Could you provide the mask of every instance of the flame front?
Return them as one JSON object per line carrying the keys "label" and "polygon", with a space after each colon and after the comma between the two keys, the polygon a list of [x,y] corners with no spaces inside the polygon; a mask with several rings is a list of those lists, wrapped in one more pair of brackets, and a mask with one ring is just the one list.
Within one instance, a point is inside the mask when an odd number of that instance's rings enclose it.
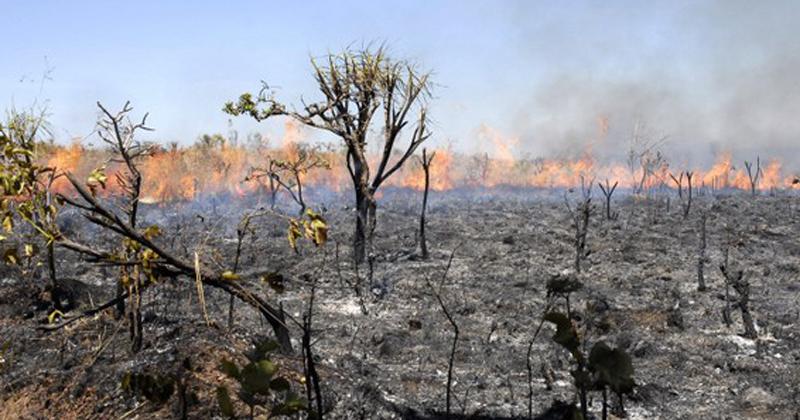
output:
{"label": "flame front", "polygon": [[[514,152],[519,140],[515,138],[506,139],[488,126],[482,126],[478,133],[485,145],[491,146],[489,151],[470,155],[453,151],[452,147],[437,147],[430,175],[430,188],[435,191],[444,191],[456,188],[508,186],[538,188],[574,188],[585,182],[610,180],[625,188],[634,187],[645,178],[644,187],[673,186],[669,177],[670,170],[681,172],[664,164],[644,178],[642,169],[620,164],[599,164],[588,148],[579,159],[517,159]],[[185,147],[158,148],[138,164],[143,176],[141,200],[147,203],[189,201],[205,195],[226,194],[237,197],[257,192],[259,184],[244,181],[251,168],[264,165],[269,157],[290,160],[297,157],[297,145],[303,142],[304,134],[297,124],[291,122],[286,124],[283,136],[274,147],[265,142],[245,145],[222,142],[218,144],[197,144]],[[109,160],[104,151],[83,147],[78,141],[65,146],[49,145],[44,152],[44,163],[61,171],[70,171],[83,180],[101,162]],[[694,188],[735,189],[749,190],[751,186],[750,175],[744,166],[734,165],[731,153],[721,153],[709,168],[694,168]],[[347,190],[350,178],[341,148],[329,147],[318,151],[330,165],[330,169],[315,169],[303,175],[304,186],[338,192]],[[785,173],[779,160],[771,160],[762,165],[757,185],[757,189],[797,188],[796,177]],[[386,181],[387,186],[419,190],[424,188],[424,174],[417,160],[412,160]],[[122,169],[119,164],[109,164],[106,170],[109,180],[106,193],[115,193],[114,174]],[[53,188],[62,193],[69,190],[66,179],[58,179]],[[602,118],[598,123],[603,131],[604,124]],[[378,156],[372,156],[371,161],[377,161]]]}

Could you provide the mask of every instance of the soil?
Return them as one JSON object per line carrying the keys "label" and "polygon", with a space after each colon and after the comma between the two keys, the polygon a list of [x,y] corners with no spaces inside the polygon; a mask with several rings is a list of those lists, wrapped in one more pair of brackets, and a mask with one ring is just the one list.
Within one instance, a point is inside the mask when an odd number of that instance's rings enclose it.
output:
{"label": "soil", "polygon": [[[457,191],[430,194],[427,231],[430,260],[419,259],[416,239],[420,194],[400,190],[387,192],[380,200],[372,264],[355,265],[349,255],[354,213],[347,198],[311,195],[312,207],[323,210],[331,229],[328,243],[318,248],[304,240],[297,255],[287,244],[285,218],[273,215],[255,220],[243,243],[241,269],[263,267],[286,276],[285,292],[278,293],[252,277],[235,281],[250,282],[294,319],[303,319],[314,282],[313,347],[322,381],[326,418],[444,418],[446,381],[453,331],[432,291],[437,289],[459,329],[453,369],[452,418],[527,419],[530,388],[533,417],[558,419],[575,398],[570,355],[551,339],[554,329],[547,323],[532,345],[530,384],[527,348],[544,312],[547,280],[564,273],[575,274],[584,286],[570,298],[582,341],[589,345],[602,340],[631,354],[637,387],[623,404],[629,419],[789,419],[797,415],[800,392],[800,197],[786,194],[753,197],[744,193],[697,197],[688,218],[684,219],[677,197],[644,199],[621,195],[612,203],[619,218],[606,221],[600,204],[591,217],[587,241],[589,254],[580,273],[574,273],[574,231],[565,203],[577,194],[554,191]],[[51,308],[44,270],[34,262],[0,270],[0,418],[178,418],[183,407],[177,394],[160,404],[123,390],[122,379],[129,373],[158,374],[181,379],[186,384],[188,418],[221,418],[215,394],[217,385],[237,386],[218,369],[223,357],[242,362],[255,343],[270,337],[270,329],[254,310],[238,302],[233,327],[228,329],[228,295],[206,287],[207,325],[193,278],[162,279],[144,291],[144,348],[131,354],[126,322],[107,310],[52,331],[44,331]],[[205,264],[229,270],[236,250],[236,227],[244,212],[260,206],[254,198],[239,200],[212,198],[199,203],[146,206],[140,226],[159,224],[164,232],[159,241],[174,252],[189,256],[197,251]],[[70,295],[67,316],[111,300],[119,274],[115,268],[99,267],[59,248],[58,273]],[[745,339],[741,315],[732,301],[732,323],[728,327],[721,316],[726,305],[725,281],[718,268],[728,247],[730,265],[744,270],[759,338]],[[119,241],[89,225],[76,212],[61,215],[62,229],[85,240],[110,246]],[[299,329],[292,326],[295,355],[273,355],[273,360],[302,396]],[[708,212],[707,291],[697,291],[700,213]],[[600,393],[591,393],[589,411],[599,419]],[[358,277],[363,290],[363,306],[353,289]],[[236,401],[237,414],[245,415],[245,405]],[[287,205],[278,211],[297,212]]]}

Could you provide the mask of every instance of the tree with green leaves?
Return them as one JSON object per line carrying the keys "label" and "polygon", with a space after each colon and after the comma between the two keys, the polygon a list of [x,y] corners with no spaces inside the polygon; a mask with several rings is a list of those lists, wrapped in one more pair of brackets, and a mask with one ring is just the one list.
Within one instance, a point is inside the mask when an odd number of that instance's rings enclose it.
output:
{"label": "tree with green leaves", "polygon": [[[329,132],[342,140],[346,147],[346,163],[354,188],[357,213],[354,240],[354,254],[357,261],[363,261],[371,248],[376,222],[377,201],[375,195],[383,183],[403,166],[425,140],[429,138],[427,108],[431,85],[428,73],[420,71],[407,60],[395,60],[389,57],[384,47],[373,49],[368,47],[360,50],[329,54],[322,60],[312,59],[311,63],[315,80],[322,97],[319,101],[310,103],[301,100],[303,110],[292,110],[276,99],[266,83],[257,95],[249,93],[242,94],[237,101],[225,104],[224,111],[232,115],[248,115],[259,122],[277,116],[287,116],[307,126]],[[379,126],[380,130],[378,159],[370,159],[367,148],[370,132]]]}
{"label": "tree with green leaves", "polygon": [[[30,110],[20,111],[13,109],[7,112],[7,116],[4,122],[0,122],[0,189],[0,208],[3,228],[6,234],[14,234],[15,220],[21,220],[33,226],[43,237],[46,243],[50,294],[54,310],[61,311],[65,309],[62,305],[63,291],[58,281],[55,264],[55,238],[51,233],[55,227],[55,219],[58,212],[57,205],[51,192],[51,188],[57,176],[56,169],[39,164],[42,137],[47,135],[46,109],[37,109],[33,106]],[[19,260],[17,248],[5,248],[4,254],[6,262],[15,263]],[[35,252],[35,237],[25,241],[25,254],[31,258]]]}
{"label": "tree with green leaves", "polygon": [[[105,118],[101,120],[100,128],[107,127],[111,130],[107,138],[111,143],[121,140],[128,156],[115,155],[128,170],[117,173],[117,180],[127,198],[120,209],[118,198],[102,196],[96,193],[109,181],[102,166],[94,170],[86,180],[79,180],[74,174],[41,164],[36,158],[37,134],[43,125],[43,116],[31,112],[11,113],[8,123],[0,124],[0,146],[3,150],[0,159],[0,214],[5,231],[15,234],[23,231],[16,224],[25,224],[54,248],[65,249],[78,254],[87,262],[104,266],[119,267],[126,290],[111,300],[76,314],[62,314],[59,322],[55,322],[58,311],[51,312],[50,323],[44,330],[52,331],[115,306],[127,299],[130,304],[136,303],[143,290],[159,283],[161,278],[181,278],[200,284],[223,290],[261,313],[275,332],[277,341],[284,352],[291,353],[292,348],[284,313],[273,306],[254,289],[251,282],[238,281],[247,278],[262,277],[273,270],[259,268],[249,272],[235,273],[218,270],[198,258],[192,259],[168,248],[162,237],[160,227],[135,225],[139,178],[134,159],[142,149],[124,132],[130,107],[126,105],[120,113],[109,113],[102,109]],[[69,207],[79,211],[84,219],[112,235],[111,241],[101,244],[87,243],[60,230],[55,218],[62,207]],[[134,352],[141,347],[141,330],[140,315],[134,312],[131,325]],[[52,180],[56,177],[65,177],[69,191],[63,193],[52,191]]]}

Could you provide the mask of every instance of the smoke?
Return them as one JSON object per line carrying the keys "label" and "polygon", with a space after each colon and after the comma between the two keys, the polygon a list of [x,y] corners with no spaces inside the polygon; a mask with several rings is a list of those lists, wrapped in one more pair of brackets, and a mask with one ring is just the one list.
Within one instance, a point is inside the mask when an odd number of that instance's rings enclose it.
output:
{"label": "smoke", "polygon": [[721,152],[730,152],[738,159],[753,159],[757,153],[766,158],[780,157],[788,168],[797,169],[800,165],[800,117],[800,41],[800,26],[793,21],[800,15],[800,2],[790,0],[763,2],[719,1],[682,5],[677,2],[594,3],[586,4],[576,10],[543,11],[541,5],[520,4],[507,19],[519,29],[516,41],[520,52],[543,67],[533,73],[538,78],[530,94],[513,117],[513,132],[521,138],[521,148],[536,155],[575,156],[590,150],[601,159],[619,159],[626,151],[634,125],[643,121],[653,132],[669,136],[666,153],[675,162],[691,165],[706,164]]}

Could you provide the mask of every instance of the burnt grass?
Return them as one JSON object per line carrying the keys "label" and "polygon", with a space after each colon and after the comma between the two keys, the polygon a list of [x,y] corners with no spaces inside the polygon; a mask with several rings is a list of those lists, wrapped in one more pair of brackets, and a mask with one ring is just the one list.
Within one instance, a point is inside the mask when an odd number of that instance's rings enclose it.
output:
{"label": "burnt grass", "polygon": [[[365,315],[353,290],[356,274],[349,247],[354,215],[346,198],[312,197],[312,207],[324,209],[331,228],[329,243],[318,249],[304,241],[299,255],[291,251],[286,240],[286,220],[273,215],[258,219],[243,243],[242,269],[262,267],[284,274],[287,288],[282,295],[259,283],[258,289],[297,320],[304,314],[310,291],[308,281],[317,281],[313,339],[328,418],[443,418],[448,360],[453,333],[428,285],[445,281],[440,292],[461,331],[454,362],[453,418],[528,418],[527,347],[544,309],[547,279],[573,267],[573,233],[562,192],[512,191],[432,193],[428,212],[429,260],[421,261],[415,253],[420,194],[404,191],[388,192],[379,202],[372,284],[368,284],[366,264],[356,267],[365,287]],[[698,197],[689,218],[684,220],[675,196],[668,212],[665,201],[620,196],[614,203],[619,219],[606,221],[599,200],[589,228],[587,246],[591,252],[579,277],[585,286],[571,298],[586,343],[603,340],[632,354],[637,390],[625,402],[630,419],[787,419],[795,416],[800,398],[800,253],[799,198],[789,194],[753,197],[746,193]],[[159,418],[179,416],[180,404],[176,395],[160,405],[125,392],[119,385],[126,372],[184,376],[189,418],[220,417],[214,391],[220,383],[235,388],[217,367],[224,356],[241,362],[253,343],[272,334],[254,310],[238,302],[233,329],[227,327],[228,296],[207,286],[205,290],[210,327],[205,322],[193,278],[163,279],[143,292],[144,349],[131,355],[126,323],[106,311],[55,331],[43,331],[49,311],[44,271],[34,263],[31,267],[4,267],[0,276],[0,345],[8,344],[0,359],[0,418]],[[243,212],[259,206],[255,199],[232,201],[214,197],[201,203],[147,206],[141,226],[157,223],[165,230],[160,242],[180,255],[198,254],[207,266],[230,269],[236,247],[236,226]],[[574,401],[569,355],[550,339],[554,331],[547,323],[532,347],[533,413],[540,418],[558,418],[560,403]],[[118,271],[96,266],[58,249],[58,272],[70,291],[75,313],[112,298]],[[726,289],[719,269],[728,225],[737,234],[729,256],[751,282],[751,310],[758,326],[758,340],[744,339],[740,313],[734,310],[730,328],[722,320]],[[114,247],[114,239],[83,221],[77,213],[61,214],[62,229],[87,241]],[[708,210],[707,291],[696,291],[699,211]],[[300,395],[301,359],[296,355],[273,356]],[[595,394],[590,410],[599,417],[600,401]],[[295,350],[299,353],[299,329],[292,327]],[[442,280],[444,269],[454,251],[450,273]]]}

